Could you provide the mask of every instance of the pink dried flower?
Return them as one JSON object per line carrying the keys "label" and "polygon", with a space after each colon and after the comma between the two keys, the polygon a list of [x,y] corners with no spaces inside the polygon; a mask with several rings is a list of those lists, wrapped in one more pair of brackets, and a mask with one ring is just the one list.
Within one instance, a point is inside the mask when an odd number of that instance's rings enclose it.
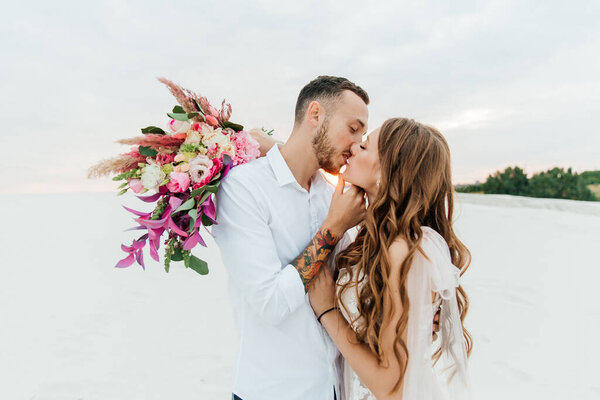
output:
{"label": "pink dried flower", "polygon": [[177,101],[187,113],[197,111],[192,99],[187,93],[186,95],[186,89],[185,89],[171,81],[165,78],[158,78],[159,81],[167,86]]}
{"label": "pink dried flower", "polygon": [[221,109],[219,113],[219,117],[222,122],[228,121],[230,117],[232,112],[232,108],[230,104],[226,104],[225,100],[222,101]]}
{"label": "pink dried flower", "polygon": [[165,147],[174,147],[178,148],[183,143],[184,139],[175,138],[171,135],[147,134],[147,135],[131,138],[118,140],[117,142],[123,144],[140,145],[154,148]]}
{"label": "pink dried flower", "polygon": [[175,155],[173,154],[167,154],[161,153],[156,156],[156,162],[162,166],[162,165],[166,164],[171,163],[174,161]]}

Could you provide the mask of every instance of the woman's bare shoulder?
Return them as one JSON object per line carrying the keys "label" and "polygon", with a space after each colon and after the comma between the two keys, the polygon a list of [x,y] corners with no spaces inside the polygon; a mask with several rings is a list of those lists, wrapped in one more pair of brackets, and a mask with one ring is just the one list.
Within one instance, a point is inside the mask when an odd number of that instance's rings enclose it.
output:
{"label": "woman's bare shoulder", "polygon": [[390,263],[393,268],[399,268],[404,260],[408,254],[409,250],[407,241],[404,237],[399,235],[394,240],[388,249],[388,253],[390,258]]}

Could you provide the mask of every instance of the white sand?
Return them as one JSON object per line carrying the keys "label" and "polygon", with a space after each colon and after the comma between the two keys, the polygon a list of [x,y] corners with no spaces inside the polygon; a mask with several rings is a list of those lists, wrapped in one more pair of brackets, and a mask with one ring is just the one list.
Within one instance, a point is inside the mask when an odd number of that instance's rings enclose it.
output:
{"label": "white sand", "polygon": [[[199,399],[229,399],[234,337],[225,284],[226,278],[217,251],[195,251],[210,262],[211,274],[203,277],[175,263],[168,274],[146,254],[147,268],[145,272],[137,265],[125,270],[111,268],[121,256],[119,243],[131,240],[138,232],[120,232],[134,224],[119,204],[123,201],[135,207],[141,203],[130,197],[118,198],[111,194],[59,194],[49,195],[0,196],[4,228],[0,234],[3,252],[0,286],[0,399],[70,400]],[[476,339],[472,363],[475,399],[596,399],[600,397],[597,362],[600,347],[596,338],[600,324],[600,303],[597,288],[600,275],[600,204],[497,196],[462,195],[457,231],[472,251],[474,260],[463,281],[473,303],[467,324]]]}

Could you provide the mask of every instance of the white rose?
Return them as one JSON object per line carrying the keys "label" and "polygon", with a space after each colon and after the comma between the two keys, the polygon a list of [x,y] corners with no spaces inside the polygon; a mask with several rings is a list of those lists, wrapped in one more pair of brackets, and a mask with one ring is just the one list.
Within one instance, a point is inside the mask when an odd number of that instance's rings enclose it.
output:
{"label": "white rose", "polygon": [[191,124],[189,122],[172,119],[170,123],[168,125],[169,130],[171,130],[173,134],[182,133],[186,132],[191,128]]}
{"label": "white rose", "polygon": [[150,164],[145,167],[141,176],[141,182],[144,187],[150,190],[158,190],[158,185],[165,179],[166,175],[162,170],[160,166],[156,164]]}

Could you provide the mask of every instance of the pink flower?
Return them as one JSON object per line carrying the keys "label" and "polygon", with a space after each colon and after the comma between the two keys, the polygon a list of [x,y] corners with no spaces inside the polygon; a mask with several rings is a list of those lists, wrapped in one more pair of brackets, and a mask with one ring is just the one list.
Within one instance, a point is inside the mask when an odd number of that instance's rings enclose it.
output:
{"label": "pink flower", "polygon": [[142,184],[140,179],[130,179],[129,182],[129,188],[136,194],[141,192],[144,188]]}
{"label": "pink flower", "polygon": [[246,163],[260,157],[259,143],[253,138],[245,131],[241,131],[232,135],[232,141],[235,146],[235,154],[233,158],[233,165],[235,166]]}
{"label": "pink flower", "polygon": [[171,172],[169,176],[170,180],[166,185],[168,190],[175,193],[182,192],[186,191],[190,185],[190,178],[188,174],[184,172]]}
{"label": "pink flower", "polygon": [[205,115],[206,122],[209,124],[214,127],[218,127],[219,126],[219,122],[218,121],[214,116],[210,115]]}
{"label": "pink flower", "polygon": [[207,184],[221,171],[223,165],[222,160],[223,159],[217,158],[211,160],[213,164],[211,168],[203,177],[199,182],[193,185],[193,189],[196,189],[206,185]]}
{"label": "pink flower", "polygon": [[189,173],[191,177],[192,182],[196,184],[205,180],[207,176],[210,172],[213,166],[213,162],[210,158],[205,155],[199,154],[193,159],[189,161],[190,168]]}

